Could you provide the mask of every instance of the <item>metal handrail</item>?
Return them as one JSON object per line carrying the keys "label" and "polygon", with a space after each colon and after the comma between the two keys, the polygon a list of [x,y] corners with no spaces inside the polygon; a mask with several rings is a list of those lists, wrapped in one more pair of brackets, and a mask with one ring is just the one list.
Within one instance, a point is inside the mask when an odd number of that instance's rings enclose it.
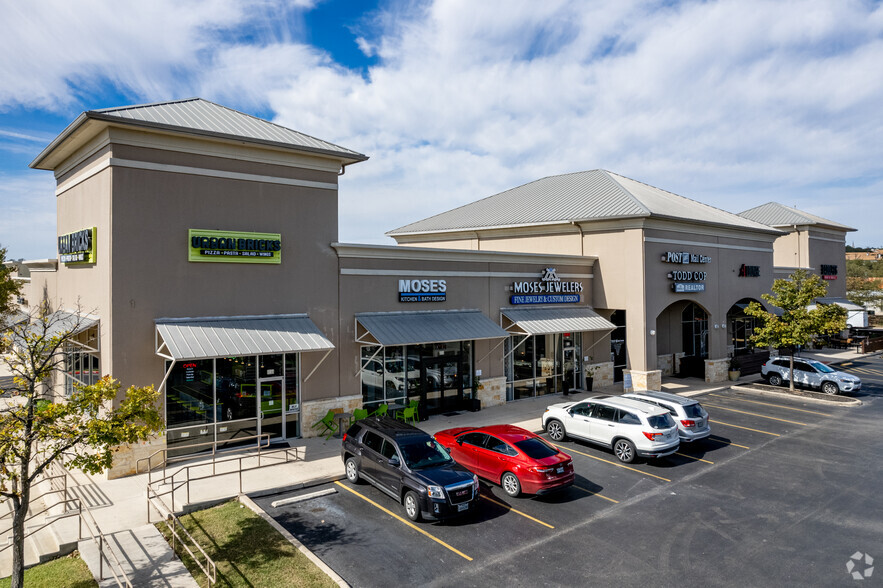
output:
{"label": "metal handrail", "polygon": [[[217,565],[204,549],[189,532],[180,520],[173,512],[168,510],[157,491],[148,485],[147,490],[148,504],[153,506],[163,516],[163,520],[172,537],[172,550],[176,551],[175,539],[179,542],[206,577],[209,587],[217,582]],[[205,560],[205,566],[190,547],[187,541],[200,553]],[[178,527],[185,537],[179,536]]]}
{"label": "metal handrail", "polygon": [[[205,457],[205,455],[193,454],[171,457],[167,457],[168,452],[182,450],[183,448],[165,448],[159,449],[147,457],[136,460],[136,475],[141,473],[141,463],[147,462],[148,483],[151,483],[151,478],[153,470],[151,466],[154,457],[161,454],[163,455],[162,464],[163,476],[166,477],[166,469],[169,464],[180,461],[186,461]],[[258,439],[256,446],[247,446],[232,448],[225,450],[219,450],[223,453],[257,449],[259,453],[263,447],[270,447],[270,433],[261,434],[238,438],[234,441],[247,441],[251,439]],[[229,443],[234,440],[227,440],[217,441],[212,441],[186,445],[186,449],[207,446],[212,446],[211,456],[213,461],[219,451],[216,447],[220,444],[224,444]],[[262,439],[266,439],[266,446],[261,443]]]}

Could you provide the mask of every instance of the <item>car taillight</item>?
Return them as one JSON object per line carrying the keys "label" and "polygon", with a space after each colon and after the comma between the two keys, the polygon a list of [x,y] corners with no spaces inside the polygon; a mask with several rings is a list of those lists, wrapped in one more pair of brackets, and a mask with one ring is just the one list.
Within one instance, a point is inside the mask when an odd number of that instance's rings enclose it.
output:
{"label": "car taillight", "polygon": [[556,469],[553,467],[532,467],[534,468],[530,468],[535,472],[542,474],[547,474],[551,473]]}
{"label": "car taillight", "polygon": [[651,441],[655,441],[657,437],[662,437],[664,433],[651,433],[644,431],[643,432],[644,436],[647,438]]}
{"label": "car taillight", "polygon": [[342,438],[342,443],[344,443],[345,442],[347,438],[347,434],[345,432]]}
{"label": "car taillight", "polygon": [[684,419],[686,420],[681,420],[682,425],[686,427],[695,427],[696,425],[695,421],[694,420]]}

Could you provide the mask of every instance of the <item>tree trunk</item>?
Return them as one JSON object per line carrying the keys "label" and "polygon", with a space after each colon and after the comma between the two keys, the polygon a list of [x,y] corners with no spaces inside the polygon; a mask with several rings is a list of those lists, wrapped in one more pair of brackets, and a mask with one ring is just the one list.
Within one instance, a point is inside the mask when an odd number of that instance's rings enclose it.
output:
{"label": "tree trunk", "polygon": [[24,553],[25,533],[24,524],[28,513],[30,498],[30,484],[25,480],[22,484],[22,490],[20,499],[16,497],[13,501],[14,513],[12,527],[13,534],[11,588],[24,588]]}

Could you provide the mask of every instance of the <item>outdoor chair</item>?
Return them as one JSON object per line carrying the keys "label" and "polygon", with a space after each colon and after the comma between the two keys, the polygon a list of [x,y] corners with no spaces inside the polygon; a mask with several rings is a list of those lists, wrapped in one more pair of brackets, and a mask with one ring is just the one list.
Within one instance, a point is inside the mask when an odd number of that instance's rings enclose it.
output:
{"label": "outdoor chair", "polygon": [[377,407],[377,409],[369,416],[375,416],[379,417],[386,416],[387,414],[388,408],[388,404],[382,404]]}
{"label": "outdoor chair", "polygon": [[409,406],[404,408],[396,414],[396,418],[405,422],[409,422],[415,424],[417,420],[416,417],[416,409]]}
{"label": "outdoor chair", "polygon": [[360,420],[367,418],[369,415],[369,411],[366,409],[353,409],[353,416],[350,422],[351,424]]}
{"label": "outdoor chair", "polygon": [[330,439],[337,431],[339,427],[337,423],[334,422],[334,410],[329,409],[328,413],[320,420],[313,424],[311,428],[324,427],[320,432],[321,435],[327,432],[326,440]]}
{"label": "outdoor chair", "polygon": [[419,401],[417,400],[411,400],[408,407],[409,408],[413,409],[413,414],[415,419],[418,421],[420,420],[419,413]]}

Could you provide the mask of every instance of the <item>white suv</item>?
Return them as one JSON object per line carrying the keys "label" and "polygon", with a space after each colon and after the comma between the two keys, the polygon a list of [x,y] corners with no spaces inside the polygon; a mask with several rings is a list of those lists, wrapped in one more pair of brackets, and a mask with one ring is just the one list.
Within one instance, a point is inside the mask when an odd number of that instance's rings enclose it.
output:
{"label": "white suv", "polygon": [[[794,384],[819,389],[824,393],[834,395],[843,392],[853,392],[861,389],[861,380],[857,377],[847,373],[835,370],[829,366],[816,360],[794,357]],[[789,357],[778,357],[770,360],[763,364],[761,371],[763,377],[773,386],[780,386],[789,379]]]}
{"label": "white suv", "polygon": [[610,447],[621,462],[630,463],[637,457],[662,457],[673,454],[679,447],[678,428],[668,411],[658,406],[627,398],[608,396],[599,396],[581,401],[564,403],[548,406],[542,418],[543,428],[553,441],[562,441],[568,436]]}
{"label": "white suv", "polygon": [[711,433],[708,414],[698,401],[690,398],[659,391],[646,391],[627,394],[622,397],[655,404],[669,411],[677,425],[681,442],[692,442],[707,438]]}

